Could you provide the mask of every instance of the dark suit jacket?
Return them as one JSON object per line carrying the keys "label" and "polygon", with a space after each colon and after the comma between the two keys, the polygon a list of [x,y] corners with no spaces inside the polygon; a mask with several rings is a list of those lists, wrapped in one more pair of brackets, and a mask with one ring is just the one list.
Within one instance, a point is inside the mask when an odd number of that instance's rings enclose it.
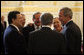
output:
{"label": "dark suit jacket", "polygon": [[5,31],[3,40],[5,48],[5,53],[12,54],[26,54],[26,49],[25,40],[23,36],[24,35],[21,35],[15,27],[11,25],[9,25],[7,29]]}
{"label": "dark suit jacket", "polygon": [[34,24],[31,25],[33,26],[27,25],[27,26],[23,28],[23,34],[28,34],[30,32],[35,30]]}
{"label": "dark suit jacket", "polygon": [[65,40],[63,36],[61,36],[63,35],[52,30],[48,27],[42,27],[42,29],[35,31],[31,32],[29,37],[28,48],[28,54],[62,54],[66,53]]}
{"label": "dark suit jacket", "polygon": [[67,50],[69,54],[81,54],[81,36],[82,38],[80,28],[72,21],[70,21],[70,22],[66,24],[67,29],[65,33],[65,36],[67,40]]}
{"label": "dark suit jacket", "polygon": [[0,36],[1,40],[1,52],[5,53],[4,52],[3,41],[3,35],[6,28],[6,22],[4,20],[4,28],[2,22],[1,24],[1,38]]}
{"label": "dark suit jacket", "polygon": [[26,43],[28,43],[29,33],[30,32],[31,32],[35,30],[34,25],[33,23],[32,26],[28,25],[21,30],[23,34],[25,37]]}

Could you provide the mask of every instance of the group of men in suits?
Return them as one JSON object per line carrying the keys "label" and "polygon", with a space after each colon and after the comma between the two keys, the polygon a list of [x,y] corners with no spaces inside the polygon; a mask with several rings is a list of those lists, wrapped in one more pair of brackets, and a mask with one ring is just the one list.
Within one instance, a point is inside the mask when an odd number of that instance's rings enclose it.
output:
{"label": "group of men in suits", "polygon": [[53,15],[50,13],[46,13],[42,14],[39,12],[38,12],[33,15],[33,19],[34,23],[33,25],[32,23],[28,25],[25,28],[24,26],[25,22],[25,18],[23,16],[25,15],[23,15],[18,11],[11,11],[8,15],[8,19],[9,25],[6,29],[4,34],[3,41],[5,49],[5,54],[81,54],[81,32],[78,26],[71,20],[73,15],[72,10],[70,8],[64,7],[66,8],[62,8],[59,13],[59,19],[64,27],[62,31],[61,33],[60,31],[60,33],[51,29],[51,27],[53,23]]}

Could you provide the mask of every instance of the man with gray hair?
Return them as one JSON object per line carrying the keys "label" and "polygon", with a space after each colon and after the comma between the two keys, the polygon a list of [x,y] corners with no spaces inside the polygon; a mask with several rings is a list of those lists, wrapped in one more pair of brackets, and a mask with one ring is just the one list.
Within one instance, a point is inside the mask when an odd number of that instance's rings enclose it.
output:
{"label": "man with gray hair", "polygon": [[64,27],[62,31],[62,32],[64,35],[66,39],[67,45],[67,50],[68,54],[81,54],[81,36],[82,38],[80,28],[71,20],[73,15],[73,13],[71,9],[66,7],[65,7],[61,9],[59,13],[59,19]]}
{"label": "man with gray hair", "polygon": [[65,49],[66,51],[65,40],[62,34],[59,33],[55,31],[51,30],[51,28],[53,21],[53,15],[49,13],[45,13],[41,16],[41,20],[42,28],[39,30],[34,31],[29,34],[29,38],[28,47],[28,54],[64,54],[66,53]]}

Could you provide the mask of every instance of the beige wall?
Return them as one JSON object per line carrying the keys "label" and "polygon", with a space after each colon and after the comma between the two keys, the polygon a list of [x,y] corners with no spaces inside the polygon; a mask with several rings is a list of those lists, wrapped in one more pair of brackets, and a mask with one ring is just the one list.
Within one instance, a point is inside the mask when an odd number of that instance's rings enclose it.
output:
{"label": "beige wall", "polygon": [[73,21],[80,27],[82,34],[83,32],[83,1],[1,1],[1,15],[4,15],[5,17],[6,22],[7,20],[7,16],[9,11],[16,10],[17,10],[25,14],[26,18],[26,24],[25,25],[31,22],[33,22],[32,19],[33,12],[34,13],[38,11],[44,13],[45,12],[49,12],[53,14],[55,18],[57,15],[58,17],[59,11],[60,9],[64,7],[68,7],[72,9],[73,13]]}

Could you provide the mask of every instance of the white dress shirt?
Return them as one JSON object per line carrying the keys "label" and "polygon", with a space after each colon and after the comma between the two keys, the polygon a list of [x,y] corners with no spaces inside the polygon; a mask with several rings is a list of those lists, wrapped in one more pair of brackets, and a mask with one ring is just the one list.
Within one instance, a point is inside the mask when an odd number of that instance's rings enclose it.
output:
{"label": "white dress shirt", "polygon": [[18,27],[16,25],[12,24],[10,25],[14,26],[18,31],[20,31]]}
{"label": "white dress shirt", "polygon": [[41,26],[38,26],[38,29],[37,27],[34,23],[35,30],[37,30],[41,29]]}
{"label": "white dress shirt", "polygon": [[51,26],[47,25],[42,25],[42,27],[47,27],[51,28]]}

